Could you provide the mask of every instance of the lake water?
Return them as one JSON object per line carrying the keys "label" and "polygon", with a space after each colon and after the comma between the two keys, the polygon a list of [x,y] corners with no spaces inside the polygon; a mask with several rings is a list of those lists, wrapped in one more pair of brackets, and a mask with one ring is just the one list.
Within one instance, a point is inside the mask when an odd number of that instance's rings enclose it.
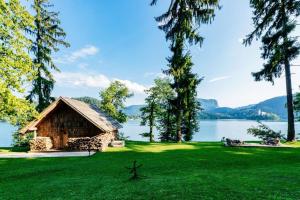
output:
{"label": "lake water", "polygon": [[12,133],[17,130],[16,129],[15,127],[7,123],[1,122],[0,123],[0,147],[7,147],[11,146],[12,142]]}
{"label": "lake water", "polygon": [[[226,137],[235,139],[248,140],[258,140],[252,136],[247,134],[247,130],[249,127],[258,125],[256,121],[242,120],[201,120],[200,123],[200,131],[194,135],[194,141],[220,141],[222,137]],[[142,138],[139,134],[149,131],[149,128],[144,126],[140,126],[138,120],[130,120],[122,126],[124,127],[119,131],[124,133],[124,135],[129,137],[130,140],[147,141],[147,138]],[[12,134],[16,129],[16,128],[4,122],[0,122],[0,147],[6,147],[12,145]],[[277,131],[281,131],[285,134],[287,130],[287,122],[269,122],[263,122],[273,129]],[[300,123],[296,123],[296,133],[300,133]],[[157,139],[157,132],[155,135]]]}
{"label": "lake water", "polygon": [[[193,141],[220,141],[223,137],[235,139],[248,140],[258,140],[258,139],[248,134],[246,130],[252,126],[257,126],[257,122],[248,120],[200,120],[200,130],[193,136]],[[138,120],[130,120],[122,126],[124,127],[119,131],[124,133],[125,136],[129,136],[129,140],[147,141],[148,139],[140,136],[139,134],[149,131],[149,128],[144,126],[140,126]],[[271,128],[276,131],[280,131],[286,135],[287,129],[287,122],[278,122],[266,121],[262,122]],[[296,133],[300,133],[300,122],[295,124]],[[157,131],[155,134],[157,140]]]}

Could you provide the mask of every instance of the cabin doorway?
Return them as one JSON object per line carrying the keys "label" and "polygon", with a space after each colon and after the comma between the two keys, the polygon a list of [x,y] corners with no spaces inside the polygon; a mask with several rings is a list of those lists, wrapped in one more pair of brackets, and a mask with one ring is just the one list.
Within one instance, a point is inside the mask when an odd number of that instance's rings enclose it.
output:
{"label": "cabin doorway", "polygon": [[56,135],[54,136],[53,141],[54,144],[53,145],[55,149],[64,149],[67,145],[68,139],[68,135],[66,131],[61,131]]}
{"label": "cabin doorway", "polygon": [[64,131],[62,135],[62,143],[61,147],[62,149],[66,147],[67,145],[68,140],[68,136],[67,131]]}
{"label": "cabin doorway", "polygon": [[61,138],[60,134],[56,134],[53,138],[53,148],[56,149],[60,149],[61,147]]}

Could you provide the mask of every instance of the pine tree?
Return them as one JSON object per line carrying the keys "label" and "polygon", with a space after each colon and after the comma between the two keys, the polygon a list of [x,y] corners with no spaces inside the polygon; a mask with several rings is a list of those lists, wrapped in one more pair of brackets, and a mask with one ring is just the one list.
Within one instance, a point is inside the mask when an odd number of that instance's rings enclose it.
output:
{"label": "pine tree", "polygon": [[22,126],[28,120],[34,116],[35,111],[32,105],[22,97],[25,91],[24,85],[29,83],[34,78],[36,71],[32,67],[32,61],[29,54],[31,43],[26,34],[26,30],[30,29],[33,25],[33,19],[29,12],[20,4],[19,0],[0,0],[0,120],[5,120],[13,124]]}
{"label": "pine tree", "polygon": [[[169,8],[164,14],[156,18],[156,21],[160,23],[159,28],[166,33],[166,39],[171,42],[170,49],[173,55],[168,59],[169,65],[169,69],[164,72],[173,78],[172,88],[176,91],[176,96],[173,102],[173,111],[175,111],[176,121],[176,138],[177,142],[182,142],[182,124],[193,119],[187,119],[185,114],[188,113],[185,109],[188,105],[184,105],[188,102],[186,99],[188,97],[190,101],[197,101],[190,98],[195,98],[196,91],[196,87],[190,87],[195,83],[200,83],[200,80],[195,76],[191,79],[191,82],[188,82],[184,79],[189,75],[191,75],[192,64],[189,52],[186,52],[185,47],[187,43],[190,45],[197,44],[202,46],[204,38],[198,34],[198,28],[203,24],[211,23],[215,15],[215,9],[219,8],[218,0],[171,0]],[[187,88],[195,90],[190,93],[194,95],[187,95]],[[151,5],[155,5],[158,0],[152,0]],[[193,132],[193,130],[189,130],[188,135]],[[191,128],[196,129],[196,127],[188,126]],[[191,138],[189,135],[187,139]],[[195,107],[192,109],[196,109],[196,105]]]}
{"label": "pine tree", "polygon": [[38,73],[36,79],[33,81],[32,88],[27,98],[32,102],[37,99],[37,105],[36,109],[40,112],[50,104],[54,99],[51,95],[54,85],[55,80],[54,79],[50,69],[60,72],[58,68],[53,61],[52,57],[52,53],[59,51],[58,45],[61,45],[67,47],[71,46],[65,40],[66,34],[60,26],[60,21],[58,17],[59,13],[57,12],[49,11],[49,9],[54,6],[47,0],[34,0],[33,8],[35,12],[34,21],[35,27],[31,32],[34,38],[32,49],[34,56],[33,62],[34,62],[33,68],[37,69]]}
{"label": "pine tree", "polygon": [[274,79],[280,77],[284,71],[285,73],[287,98],[288,128],[287,140],[291,141],[295,140],[294,113],[293,108],[293,99],[290,67],[291,65],[291,61],[295,59],[299,53],[300,47],[296,37],[292,37],[292,32],[295,30],[296,22],[295,18],[300,15],[300,1],[292,0],[250,0],[250,4],[253,9],[253,22],[256,29],[248,35],[244,42],[246,46],[251,44],[254,38],[258,39],[261,38],[262,44],[262,58],[268,61],[263,65],[263,69],[256,73],[252,73],[256,81],[266,80],[272,82],[274,85]]}
{"label": "pine tree", "polygon": [[186,86],[185,92],[184,107],[183,130],[183,136],[185,141],[191,141],[195,132],[199,131],[199,119],[198,115],[201,109],[201,105],[197,98],[197,90],[196,92],[197,87],[203,79],[203,78],[199,79],[197,75],[192,73],[189,69],[189,73],[186,75],[185,79],[187,87]]}

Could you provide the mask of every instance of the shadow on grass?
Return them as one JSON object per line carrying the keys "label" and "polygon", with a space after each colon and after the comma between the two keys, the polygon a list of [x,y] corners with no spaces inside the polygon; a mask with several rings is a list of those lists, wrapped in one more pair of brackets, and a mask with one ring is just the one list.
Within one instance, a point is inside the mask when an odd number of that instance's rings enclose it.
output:
{"label": "shadow on grass", "polygon": [[[72,171],[93,169],[98,166],[104,174],[111,174],[111,171],[125,170],[123,168],[135,160],[144,165],[145,171],[150,173],[151,169],[160,169],[158,174],[183,173],[190,173],[182,169],[189,169],[190,172],[194,171],[215,169],[216,170],[229,170],[246,169],[266,167],[272,167],[280,165],[289,165],[291,166],[300,164],[300,148],[261,148],[253,147],[249,148],[239,147],[223,147],[219,142],[199,142],[183,143],[179,144],[175,143],[157,143],[137,142],[127,141],[125,148],[110,148],[105,152],[100,152],[91,157],[54,158],[42,158],[28,159],[24,158],[18,159],[0,159],[0,166],[4,168],[5,164],[10,170],[16,168],[37,168],[38,171],[46,169],[50,166],[61,169],[61,167]],[[11,168],[8,167],[12,164]]]}
{"label": "shadow on grass", "polygon": [[102,154],[100,153],[95,155],[101,157],[106,156],[115,157],[119,157],[124,160],[127,158],[134,158],[148,161],[151,160],[160,164],[164,163],[167,167],[175,164],[184,168],[190,168],[189,165],[196,165],[198,170],[200,169],[217,168],[224,170],[228,169],[250,167],[257,167],[279,165],[300,164],[300,148],[271,148],[253,147],[249,148],[241,147],[224,147],[220,142],[196,142],[176,144],[177,143],[156,143],[134,142],[128,141],[124,150],[120,149],[116,151],[112,149]]}

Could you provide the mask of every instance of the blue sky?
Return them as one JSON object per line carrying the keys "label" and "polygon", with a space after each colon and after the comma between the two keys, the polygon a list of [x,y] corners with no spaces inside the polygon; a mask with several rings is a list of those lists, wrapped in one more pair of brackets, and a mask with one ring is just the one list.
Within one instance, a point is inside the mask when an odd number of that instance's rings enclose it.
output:
{"label": "blue sky", "polygon": [[[136,95],[127,101],[127,105],[136,104],[142,104],[145,96],[143,90],[152,85],[155,77],[161,76],[161,70],[166,68],[166,58],[170,53],[162,31],[158,30],[154,17],[162,13],[167,7],[169,1],[161,0],[156,7],[149,7],[150,0],[53,0],[55,10],[60,12],[60,17],[63,27],[67,34],[67,40],[72,46],[67,49],[63,49],[54,55],[55,62],[62,72],[54,74],[57,82],[53,94],[55,96],[68,96],[72,97],[85,96],[99,97],[99,90],[108,86],[112,80],[122,80]],[[284,76],[276,81],[274,86],[267,82],[254,82],[251,73],[260,69],[263,62],[260,58],[259,41],[248,47],[244,47],[240,41],[252,30],[251,11],[248,0],[221,0],[222,9],[217,12],[216,19],[211,25],[200,27],[200,33],[206,38],[202,48],[196,47],[191,48],[194,65],[194,71],[205,78],[198,89],[198,96],[202,98],[216,98],[221,106],[237,107],[258,102],[265,99],[285,94],[285,87]],[[298,91],[300,67],[292,67],[294,92]],[[299,58],[294,64],[300,64]],[[300,33],[298,28],[296,35]]]}

